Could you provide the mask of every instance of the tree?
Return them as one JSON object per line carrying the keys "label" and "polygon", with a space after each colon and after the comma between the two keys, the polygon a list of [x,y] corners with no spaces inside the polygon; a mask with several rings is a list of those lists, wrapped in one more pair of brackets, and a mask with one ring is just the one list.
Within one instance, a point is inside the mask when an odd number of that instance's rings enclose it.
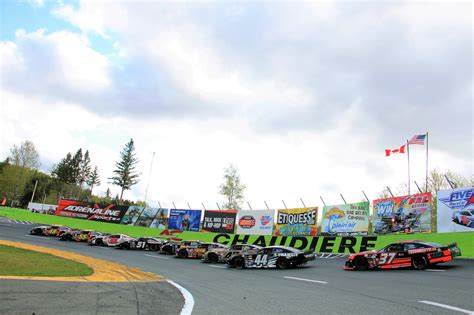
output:
{"label": "tree", "polygon": [[60,181],[69,184],[71,184],[75,182],[73,166],[73,159],[71,153],[69,152],[56,166],[51,173],[53,177],[57,178]]}
{"label": "tree", "polygon": [[90,162],[89,151],[87,150],[79,164],[79,167],[78,178],[77,178],[80,188],[82,188],[83,184],[88,182],[89,179],[91,175],[91,167]]}
{"label": "tree", "polygon": [[18,193],[19,184],[23,177],[25,169],[38,169],[40,165],[39,155],[32,141],[26,140],[19,145],[21,146],[14,145],[10,150],[10,154],[9,161],[15,166],[19,167],[19,173],[16,178],[15,185],[11,206],[13,206],[16,201],[16,197]]}
{"label": "tree", "polygon": [[120,154],[120,161],[116,163],[116,169],[114,170],[115,176],[111,177],[112,183],[113,184],[121,187],[121,192],[119,202],[121,202],[123,197],[123,192],[126,190],[130,190],[132,186],[138,183],[140,174],[135,170],[135,165],[140,161],[136,157],[134,143],[133,139],[130,140],[123,149]]}
{"label": "tree", "polygon": [[224,169],[224,183],[218,188],[220,189],[219,193],[224,196],[225,200],[223,206],[223,208],[240,210],[242,203],[244,199],[244,191],[246,186],[241,183],[240,177],[238,174],[238,170],[231,164],[229,167]]}
{"label": "tree", "polygon": [[90,195],[92,195],[92,191],[94,186],[99,185],[101,184],[97,166],[95,166],[94,171],[90,172],[90,173],[87,179],[87,185],[91,186],[90,187]]}

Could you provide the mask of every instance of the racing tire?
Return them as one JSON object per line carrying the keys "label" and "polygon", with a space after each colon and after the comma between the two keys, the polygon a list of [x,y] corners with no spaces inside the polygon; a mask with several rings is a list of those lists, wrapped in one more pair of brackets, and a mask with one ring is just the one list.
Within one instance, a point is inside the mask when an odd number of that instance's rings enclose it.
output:
{"label": "racing tire", "polygon": [[243,269],[245,264],[245,262],[243,258],[241,257],[237,257],[233,259],[233,266],[238,269]]}
{"label": "racing tire", "polygon": [[162,249],[162,253],[167,254],[165,255],[170,255],[172,254],[172,250],[171,246],[164,246]]}
{"label": "racing tire", "polygon": [[416,256],[415,255],[412,259],[412,267],[417,270],[423,270],[427,268],[428,264],[428,263],[425,257],[420,255]]}
{"label": "racing tire", "polygon": [[219,261],[217,254],[213,253],[209,253],[211,254],[208,254],[208,259],[209,263],[218,263],[218,259]]}
{"label": "racing tire", "polygon": [[72,235],[68,234],[62,234],[59,239],[62,241],[71,241],[72,239]]}
{"label": "racing tire", "polygon": [[181,249],[178,253],[178,257],[181,258],[186,258],[188,257],[188,253],[185,249]]}
{"label": "racing tire", "polygon": [[103,240],[102,239],[98,239],[95,241],[95,245],[100,246],[104,246]]}
{"label": "racing tire", "polygon": [[149,251],[157,251],[159,250],[159,246],[155,244],[149,244]]}
{"label": "racing tire", "polygon": [[356,270],[363,271],[367,270],[369,267],[369,265],[366,259],[361,257],[359,257],[354,260],[353,264]]}
{"label": "racing tire", "polygon": [[39,229],[34,229],[30,231],[30,234],[33,235],[42,235],[42,230],[38,228]]}
{"label": "racing tire", "polygon": [[288,268],[290,264],[288,260],[285,258],[282,257],[277,260],[276,265],[277,269],[286,269]]}

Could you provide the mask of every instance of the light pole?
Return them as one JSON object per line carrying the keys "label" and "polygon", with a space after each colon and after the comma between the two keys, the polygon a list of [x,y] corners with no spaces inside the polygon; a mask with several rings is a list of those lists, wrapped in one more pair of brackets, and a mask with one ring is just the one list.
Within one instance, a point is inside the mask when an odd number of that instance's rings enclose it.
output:
{"label": "light pole", "polygon": [[146,188],[144,202],[146,207],[146,203],[148,192],[149,187],[151,178],[152,170],[155,154],[155,152],[152,153],[152,158],[150,166],[149,176],[147,186]]}

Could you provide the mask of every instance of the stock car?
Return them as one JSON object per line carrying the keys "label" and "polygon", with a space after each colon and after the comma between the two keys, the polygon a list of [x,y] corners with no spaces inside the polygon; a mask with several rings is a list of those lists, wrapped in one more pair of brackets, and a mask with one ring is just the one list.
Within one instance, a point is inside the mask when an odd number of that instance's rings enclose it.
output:
{"label": "stock car", "polygon": [[262,247],[257,245],[245,244],[237,244],[232,246],[229,248],[215,248],[211,249],[204,253],[202,260],[203,262],[216,263],[223,263],[227,262],[228,258],[239,253],[246,251],[255,251],[261,249]]}
{"label": "stock car", "polygon": [[199,241],[186,241],[181,243],[181,244],[176,250],[175,256],[179,258],[196,258],[201,259],[205,252],[209,250],[217,248],[228,249],[228,247],[219,243],[207,243]]}
{"label": "stock car", "polygon": [[127,240],[123,240],[123,241],[117,244],[116,248],[121,249],[130,249],[145,250],[156,251],[160,250],[161,245],[165,242],[165,240],[151,237],[142,237],[138,238],[131,238]]}
{"label": "stock car", "polygon": [[173,255],[175,254],[177,249],[183,244],[186,244],[195,241],[183,241],[171,239],[170,240],[166,240],[162,245],[160,249],[160,253],[169,255]]}
{"label": "stock car", "polygon": [[71,228],[65,226],[55,225],[52,225],[48,226],[40,226],[33,228],[30,232],[31,236],[32,235],[56,236],[59,237],[64,233],[71,231]]}
{"label": "stock car", "polygon": [[384,269],[407,267],[412,267],[415,269],[422,270],[426,268],[430,265],[446,262],[453,260],[455,256],[460,256],[461,252],[456,243],[452,243],[448,245],[443,245],[436,243],[411,240],[392,243],[379,250],[362,252],[355,254],[351,254],[346,261],[344,270],[364,270],[377,268]]}
{"label": "stock car", "polygon": [[86,242],[91,238],[95,236],[100,234],[100,233],[90,230],[71,230],[64,233],[60,236],[60,240],[67,241]]}
{"label": "stock car", "polygon": [[313,251],[302,251],[291,247],[283,246],[268,246],[255,251],[243,252],[233,255],[227,260],[227,265],[232,268],[269,268],[286,269],[290,267],[295,267],[305,265],[308,261],[315,260],[315,255]]}
{"label": "stock car", "polygon": [[452,221],[457,224],[465,226],[472,228],[474,228],[474,209],[470,209],[472,210],[460,210],[453,212],[452,217]]}

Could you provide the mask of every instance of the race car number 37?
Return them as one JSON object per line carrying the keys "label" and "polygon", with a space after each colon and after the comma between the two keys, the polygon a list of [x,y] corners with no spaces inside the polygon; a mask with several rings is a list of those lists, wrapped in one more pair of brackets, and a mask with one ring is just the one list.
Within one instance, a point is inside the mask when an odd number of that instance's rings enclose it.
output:
{"label": "race car number 37", "polygon": [[379,265],[386,264],[390,264],[392,262],[396,255],[396,253],[381,253],[379,259],[378,263]]}

